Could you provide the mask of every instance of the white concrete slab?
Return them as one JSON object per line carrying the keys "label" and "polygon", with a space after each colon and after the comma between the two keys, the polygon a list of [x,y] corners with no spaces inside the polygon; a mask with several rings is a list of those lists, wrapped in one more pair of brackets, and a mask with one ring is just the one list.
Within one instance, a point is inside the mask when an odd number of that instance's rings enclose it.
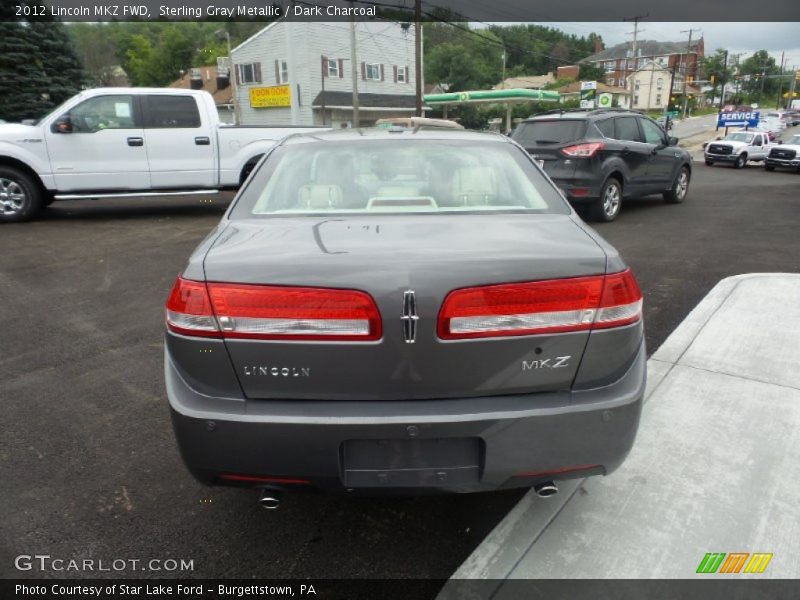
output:
{"label": "white concrete slab", "polygon": [[[800,477],[800,301],[800,274],[768,274],[731,277],[720,282],[648,361],[648,395],[638,439],[626,463],[613,475],[572,482],[556,497],[543,500],[529,492],[455,573],[453,579],[576,578],[677,578],[708,577],[694,573],[706,552],[771,552],[775,556],[761,577],[792,578],[800,577]],[[454,597],[455,586],[445,586],[441,598]],[[493,598],[504,598],[503,584],[498,582]],[[742,574],[718,577],[755,577]]]}

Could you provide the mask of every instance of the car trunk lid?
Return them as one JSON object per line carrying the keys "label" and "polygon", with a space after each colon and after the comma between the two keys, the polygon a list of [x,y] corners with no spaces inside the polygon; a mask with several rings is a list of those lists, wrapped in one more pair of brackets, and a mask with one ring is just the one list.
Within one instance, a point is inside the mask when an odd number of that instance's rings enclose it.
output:
{"label": "car trunk lid", "polygon": [[[569,389],[586,344],[588,331],[525,336],[455,340],[442,340],[437,333],[438,314],[447,295],[453,290],[476,286],[605,274],[606,253],[567,215],[489,214],[485,215],[409,215],[266,218],[232,221],[206,255],[204,266],[208,282],[333,288],[364,291],[375,300],[382,319],[382,336],[378,341],[347,341],[226,339],[225,344],[244,392],[248,398],[362,400],[443,398]],[[414,316],[414,342],[409,344],[409,316]]]}

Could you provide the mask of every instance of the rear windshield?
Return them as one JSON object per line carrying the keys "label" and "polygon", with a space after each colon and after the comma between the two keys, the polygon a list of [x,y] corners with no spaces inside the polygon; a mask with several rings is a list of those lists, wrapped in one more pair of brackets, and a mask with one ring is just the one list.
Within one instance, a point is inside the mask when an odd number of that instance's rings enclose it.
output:
{"label": "rear windshield", "polygon": [[515,211],[569,214],[569,208],[552,185],[532,163],[526,153],[514,145],[500,142],[479,143],[451,140],[434,140],[385,139],[336,142],[307,142],[278,147],[259,167],[243,190],[231,214],[232,219],[287,214],[463,212]]}
{"label": "rear windshield", "polygon": [[513,139],[525,147],[541,145],[568,143],[582,138],[586,129],[586,122],[582,120],[556,119],[527,122],[523,123],[518,126],[513,135]]}

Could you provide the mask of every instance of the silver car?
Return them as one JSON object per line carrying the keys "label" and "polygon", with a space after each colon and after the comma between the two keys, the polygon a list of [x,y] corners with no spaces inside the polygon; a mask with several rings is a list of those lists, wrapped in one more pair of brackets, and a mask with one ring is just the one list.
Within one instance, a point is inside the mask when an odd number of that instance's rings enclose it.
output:
{"label": "silver car", "polygon": [[290,136],[262,159],[217,227],[197,248],[171,290],[166,307],[166,384],[176,437],[185,463],[194,476],[204,483],[261,487],[264,506],[277,506],[276,491],[305,489],[410,492],[430,491],[466,492],[534,486],[542,496],[555,493],[558,480],[610,473],[621,464],[635,441],[646,380],[641,293],[635,279],[614,248],[580,220],[551,181],[522,148],[505,136],[445,129],[377,128]]}

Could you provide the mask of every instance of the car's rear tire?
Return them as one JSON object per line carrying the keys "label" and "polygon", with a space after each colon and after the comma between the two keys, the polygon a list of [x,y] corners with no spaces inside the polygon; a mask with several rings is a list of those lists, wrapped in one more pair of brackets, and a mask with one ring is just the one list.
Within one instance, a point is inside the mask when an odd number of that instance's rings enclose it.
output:
{"label": "car's rear tire", "polygon": [[734,163],[734,168],[739,169],[740,169],[744,168],[747,164],[747,155],[748,154],[744,153],[740,155],[739,155]]}
{"label": "car's rear tire", "polygon": [[592,220],[603,222],[612,222],[618,215],[621,207],[622,199],[622,186],[619,180],[612,176],[604,183],[600,196],[596,202],[592,204],[590,213]]}
{"label": "car's rear tire", "polygon": [[682,166],[676,176],[671,189],[663,193],[664,200],[669,203],[682,203],[688,193],[689,185],[691,176],[689,170],[686,166]]}
{"label": "car's rear tire", "polygon": [[0,166],[0,223],[28,221],[36,216],[42,206],[43,192],[39,184],[29,175],[23,171],[12,167]]}

